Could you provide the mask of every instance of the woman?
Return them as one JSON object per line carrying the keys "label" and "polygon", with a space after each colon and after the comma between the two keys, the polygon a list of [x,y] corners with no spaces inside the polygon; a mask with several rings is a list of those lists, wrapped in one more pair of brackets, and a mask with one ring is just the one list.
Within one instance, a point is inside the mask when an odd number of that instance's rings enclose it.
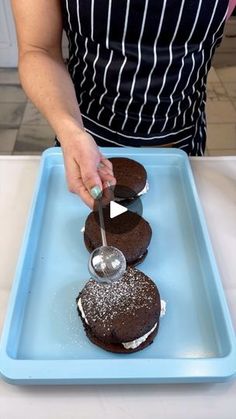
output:
{"label": "woman", "polygon": [[[200,155],[204,153],[206,137],[205,109],[207,76],[215,49],[220,44],[226,19],[234,7],[236,0],[161,0],[49,0],[12,0],[19,45],[19,71],[23,87],[30,98],[49,121],[59,139],[63,150],[69,190],[78,194],[91,207],[102,188],[115,183],[111,163],[102,155],[97,146],[168,146],[181,148],[191,155]],[[61,51],[61,39],[63,27],[69,39],[69,61],[67,69],[63,61]]]}

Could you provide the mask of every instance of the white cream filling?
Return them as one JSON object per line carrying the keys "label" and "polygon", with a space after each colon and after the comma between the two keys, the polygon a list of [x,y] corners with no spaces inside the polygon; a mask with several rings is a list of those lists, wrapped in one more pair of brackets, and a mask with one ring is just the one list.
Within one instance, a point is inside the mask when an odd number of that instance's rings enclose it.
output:
{"label": "white cream filling", "polygon": [[78,303],[78,307],[80,311],[81,315],[85,321],[86,323],[87,325],[88,323],[87,319],[83,310],[81,299],[82,298],[79,298]]}
{"label": "white cream filling", "polygon": [[163,317],[166,313],[166,306],[167,304],[165,300],[161,300],[161,308],[160,317]]}
{"label": "white cream filling", "polygon": [[[155,323],[155,324],[151,330],[141,337],[129,342],[123,342],[122,344],[125,348],[126,349],[134,349],[141,345],[155,329],[157,327],[157,323]],[[81,313],[81,314],[87,325],[88,323],[87,319],[83,310],[81,299],[82,298],[79,298],[78,303],[78,307]],[[160,317],[163,317],[166,313],[166,301],[162,300],[161,301],[161,308]]]}
{"label": "white cream filling", "polygon": [[[138,193],[137,196],[140,196],[148,192],[149,188],[149,184],[147,180],[146,183],[146,184],[143,189],[143,190]],[[125,201],[124,200],[126,199],[124,198],[115,197],[115,202]]]}
{"label": "white cream filling", "polygon": [[155,323],[155,324],[151,330],[144,335],[139,338],[136,339],[132,341],[123,343],[122,344],[125,348],[126,349],[134,349],[141,345],[148,337],[155,329],[157,327],[157,323]]}
{"label": "white cream filling", "polygon": [[140,196],[148,192],[149,188],[149,184],[147,180],[146,183],[146,184],[142,191],[137,194],[139,196]]}
{"label": "white cream filling", "polygon": [[[150,334],[154,331],[157,325],[157,322],[152,329],[147,333],[141,337],[135,340],[130,342],[122,343],[123,346],[127,349],[134,349],[136,348],[147,339]],[[166,313],[166,302],[165,300],[161,300],[161,308],[160,317],[163,317]]]}

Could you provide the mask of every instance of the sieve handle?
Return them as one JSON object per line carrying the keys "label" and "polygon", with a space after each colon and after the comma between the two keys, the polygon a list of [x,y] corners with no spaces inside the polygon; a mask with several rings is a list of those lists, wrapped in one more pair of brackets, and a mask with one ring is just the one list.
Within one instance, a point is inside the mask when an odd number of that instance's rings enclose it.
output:
{"label": "sieve handle", "polygon": [[102,240],[102,244],[103,246],[107,246],[107,242],[105,230],[104,219],[103,213],[102,202],[101,197],[98,201],[99,218],[100,228]]}

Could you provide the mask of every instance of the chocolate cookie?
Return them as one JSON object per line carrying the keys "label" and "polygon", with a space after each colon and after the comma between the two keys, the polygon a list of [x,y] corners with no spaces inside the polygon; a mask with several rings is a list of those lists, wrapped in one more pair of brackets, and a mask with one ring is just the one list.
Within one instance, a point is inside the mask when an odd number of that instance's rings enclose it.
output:
{"label": "chocolate cookie", "polygon": [[[149,244],[151,240],[152,232],[150,225],[146,220],[134,212],[128,211],[118,216],[110,219],[109,208],[105,208],[103,212],[106,235],[108,245],[113,246],[121,250],[125,257],[128,265],[135,265],[143,261],[146,255]],[[85,223],[84,240],[87,250],[91,253],[93,250],[102,245],[100,228],[99,225],[97,212],[91,212],[87,218]]]}
{"label": "chocolate cookie", "polygon": [[122,200],[133,199],[142,194],[146,192],[148,184],[147,183],[147,173],[144,167],[138,162],[134,160],[127,158],[121,157],[109,158],[113,165],[113,170],[117,183],[114,192],[115,200]]}
{"label": "chocolate cookie", "polygon": [[82,320],[84,328],[89,339],[95,344],[108,351],[120,353],[131,353],[142,349],[151,344],[158,330],[161,305],[159,292],[157,287],[153,281],[142,272],[134,268],[129,267],[123,277],[118,281],[111,284],[103,283],[99,283],[94,280],[89,280],[76,299],[78,312]]}

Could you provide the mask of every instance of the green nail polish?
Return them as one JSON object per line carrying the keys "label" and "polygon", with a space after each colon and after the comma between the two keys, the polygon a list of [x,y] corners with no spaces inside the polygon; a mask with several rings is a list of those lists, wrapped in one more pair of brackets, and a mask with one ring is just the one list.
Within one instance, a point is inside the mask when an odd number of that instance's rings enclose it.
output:
{"label": "green nail polish", "polygon": [[95,199],[97,199],[101,197],[102,192],[101,188],[97,185],[95,186],[92,188],[91,188],[90,192],[91,196]]}

